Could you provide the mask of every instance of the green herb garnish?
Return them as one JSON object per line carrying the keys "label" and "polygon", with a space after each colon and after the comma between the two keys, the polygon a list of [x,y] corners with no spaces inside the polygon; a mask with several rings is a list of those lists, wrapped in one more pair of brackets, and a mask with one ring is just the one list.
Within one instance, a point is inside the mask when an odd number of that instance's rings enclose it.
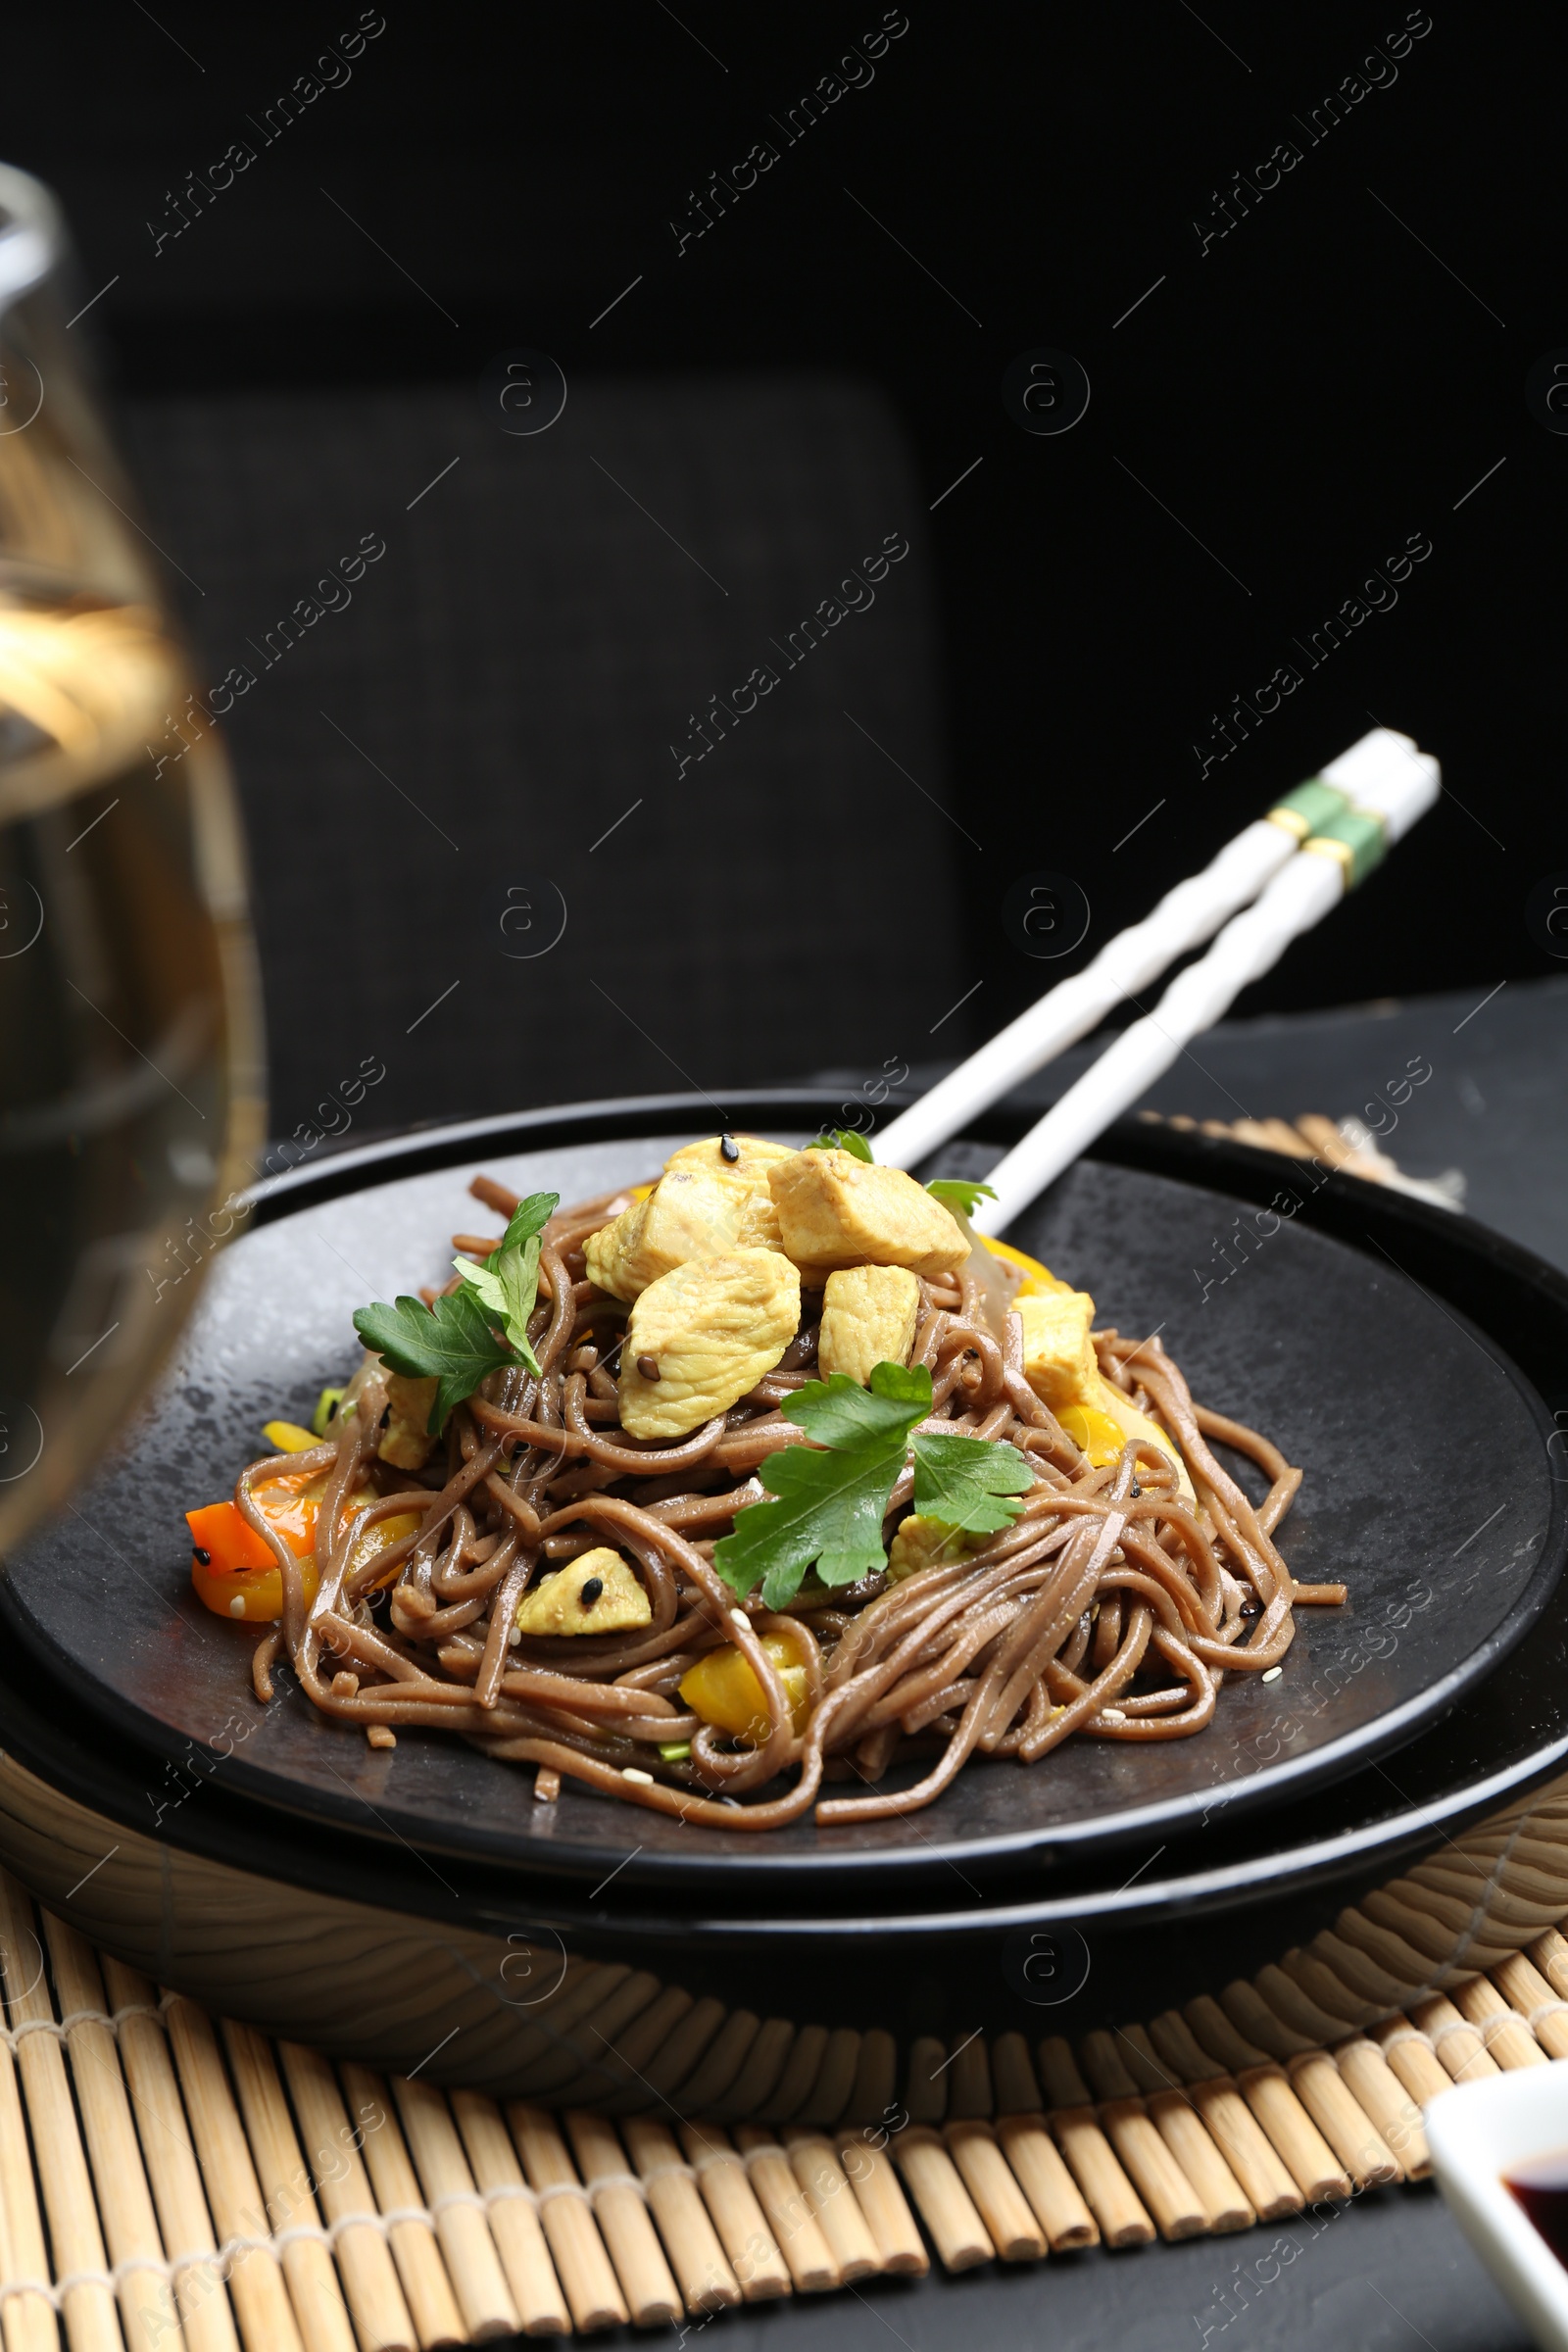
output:
{"label": "green herb garnish", "polygon": [[866,1163],[873,1164],[873,1154],[864,1138],[855,1131],[840,1130],[825,1132],[806,1146],[807,1150],[824,1151],[838,1149]]}
{"label": "green herb garnish", "polygon": [[455,1269],[496,1318],[518,1359],[537,1377],[540,1368],[527,1336],[527,1326],[538,1298],[541,1232],[559,1204],[560,1194],[539,1194],[523,1199],[514,1213],[498,1248],[484,1266],[464,1258],[454,1259]]}
{"label": "green herb garnish", "polygon": [[454,1406],[469,1397],[488,1374],[519,1361],[537,1375],[539,1366],[527,1339],[527,1322],[537,1298],[540,1243],[543,1227],[559,1203],[559,1194],[537,1194],[520,1202],[488,1265],[480,1268],[467,1260],[455,1260],[465,1286],[428,1305],[406,1295],[391,1304],[376,1302],[356,1312],[353,1325],[365,1345],[404,1378],[436,1378],[438,1386],[427,1424],[428,1433],[437,1436]]}
{"label": "green herb garnish", "polygon": [[[712,1557],[721,1576],[743,1599],[761,1582],[763,1604],[777,1610],[795,1596],[808,1570],[813,1566],[824,1587],[843,1586],[886,1566],[881,1530],[891,1493],[911,1449],[910,1433],[931,1410],[930,1371],[884,1362],[873,1369],[866,1389],[841,1374],[807,1384],[781,1410],[815,1443],[811,1448],[792,1446],[770,1456],[758,1474],[771,1497],[739,1510],[732,1534],[718,1541]],[[965,1437],[913,1437],[917,1510],[955,1526],[985,1534],[1008,1525],[1023,1509],[1016,1497],[1034,1484],[1033,1473],[1012,1446]]]}
{"label": "green herb garnish", "polygon": [[1035,1483],[1035,1473],[1017,1448],[1004,1442],[989,1442],[960,1435],[924,1434],[914,1441],[915,1481],[912,1500],[916,1514],[977,1536],[998,1533],[1017,1519],[1023,1506],[1016,1498],[1026,1494]]}
{"label": "green herb garnish", "polygon": [[404,1378],[437,1378],[438,1385],[426,1428],[436,1436],[453,1408],[471,1395],[488,1374],[514,1361],[511,1350],[495,1338],[484,1305],[470,1290],[439,1297],[430,1307],[416,1298],[401,1296],[392,1306],[380,1301],[355,1312],[354,1325],[365,1345]]}
{"label": "green herb garnish", "polygon": [[924,1188],[944,1206],[967,1219],[971,1217],[980,1199],[997,1200],[998,1196],[992,1187],[977,1180],[951,1178],[933,1180]]}

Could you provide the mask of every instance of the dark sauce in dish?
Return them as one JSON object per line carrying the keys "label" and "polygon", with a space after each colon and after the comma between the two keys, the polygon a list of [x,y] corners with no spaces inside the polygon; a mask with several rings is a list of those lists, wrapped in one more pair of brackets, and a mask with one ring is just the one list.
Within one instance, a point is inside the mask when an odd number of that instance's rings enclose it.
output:
{"label": "dark sauce in dish", "polygon": [[1559,2262],[1568,2268],[1568,2146],[1517,2161],[1502,2177],[1504,2183]]}

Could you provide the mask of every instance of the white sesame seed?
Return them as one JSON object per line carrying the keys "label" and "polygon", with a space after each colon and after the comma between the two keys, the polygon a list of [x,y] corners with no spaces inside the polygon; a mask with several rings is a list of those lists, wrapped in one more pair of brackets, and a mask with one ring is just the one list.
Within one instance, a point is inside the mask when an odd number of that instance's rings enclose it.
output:
{"label": "white sesame seed", "polygon": [[734,1623],[744,1629],[750,1625],[750,1620],[746,1612],[738,1608],[731,1608],[730,1615]]}
{"label": "white sesame seed", "polygon": [[522,1635],[519,1627],[514,1625],[509,1632],[508,1638],[509,1645],[514,1646],[520,1645]]}
{"label": "white sesame seed", "polygon": [[1263,1683],[1269,1683],[1279,1678],[1283,1671],[1282,1666],[1276,1665],[1264,1672],[1261,1678]]}
{"label": "white sesame seed", "polygon": [[244,1599],[240,1596],[235,1596],[229,1603],[229,1614],[234,1617],[243,1617],[245,1608]]}
{"label": "white sesame seed", "polygon": [[628,1767],[623,1769],[622,1777],[629,1782],[640,1785],[654,1786],[653,1776],[639,1768]]}
{"label": "white sesame seed", "polygon": [[1101,1720],[1105,1723],[1118,1724],[1123,1723],[1128,1719],[1123,1711],[1113,1707],[1109,1707],[1101,1709]]}

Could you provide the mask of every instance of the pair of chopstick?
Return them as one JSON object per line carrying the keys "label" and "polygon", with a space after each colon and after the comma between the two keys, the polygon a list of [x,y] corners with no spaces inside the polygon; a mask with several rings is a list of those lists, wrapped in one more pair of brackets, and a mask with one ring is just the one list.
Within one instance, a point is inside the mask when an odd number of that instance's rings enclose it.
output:
{"label": "pair of chopstick", "polygon": [[878,1140],[878,1158],[905,1168],[923,1158],[1024,1078],[1087,1034],[1123,1002],[1134,1001],[1179,957],[1212,940],[1206,955],[1178,974],[1154,1008],[1128,1027],[991,1172],[996,1200],[981,1200],[971,1222],[979,1233],[999,1233],[1173,1062],[1199,1033],[1219,1019],[1245,985],[1270,970],[1291,941],[1320,921],[1439,798],[1440,764],[1407,736],[1377,727],[1232,840],[1203,871],[1171,889],[1148,917],[1110,940],[1086,968],[1057,985],[894,1121]]}

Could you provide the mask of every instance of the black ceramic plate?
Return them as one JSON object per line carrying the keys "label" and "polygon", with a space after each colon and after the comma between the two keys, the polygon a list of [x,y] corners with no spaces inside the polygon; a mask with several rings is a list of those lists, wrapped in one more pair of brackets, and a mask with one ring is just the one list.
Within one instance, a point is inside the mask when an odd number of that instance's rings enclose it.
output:
{"label": "black ceramic plate", "polygon": [[[1101,1848],[1182,1834],[1290,1800],[1410,1739],[1487,1674],[1539,1614],[1562,1566],[1564,1491],[1551,1479],[1550,1417],[1497,1345],[1430,1282],[1434,1212],[1416,1216],[1403,1262],[1381,1241],[1353,1249],[1294,1217],[1248,1220],[1251,1241],[1237,1241],[1235,1201],[1190,1181],[1099,1160],[1080,1163],[1018,1227],[1014,1239],[1096,1295],[1102,1319],[1162,1335],[1203,1399],[1264,1427],[1307,1475],[1281,1544],[1299,1578],[1344,1577],[1352,1596],[1343,1611],[1307,1610],[1280,1680],[1228,1687],[1206,1735],[1150,1749],[1082,1741],[1027,1772],[1009,1764],[971,1766],[939,1805],[904,1821],[820,1833],[808,1822],[765,1838],[697,1830],[568,1788],[555,1808],[533,1804],[530,1776],[432,1735],[405,1735],[390,1754],[320,1719],[291,1685],[265,1714],[248,1695],[249,1636],[205,1613],[189,1595],[182,1509],[224,1493],[269,1416],[305,1416],[320,1385],[353,1359],[352,1308],[440,1275],[450,1233],[474,1221],[466,1180],[479,1164],[520,1187],[579,1196],[649,1173],[695,1129],[690,1106],[651,1102],[446,1131],[331,1161],[271,1202],[268,1219],[220,1259],[176,1361],[132,1436],[65,1521],[35,1537],[11,1563],[4,1611],[24,1644],[84,1690],[106,1719],[170,1756],[216,1751],[230,1790],[312,1821],[537,1876],[595,1881],[618,1869],[617,1889],[701,1884],[721,1868],[726,1901],[761,1879],[826,1886],[841,1872],[928,1877],[934,1863],[1013,1872],[1029,1857],[1082,1863]],[[733,1118],[783,1135],[810,1132],[818,1106],[800,1098],[730,1103]]]}

